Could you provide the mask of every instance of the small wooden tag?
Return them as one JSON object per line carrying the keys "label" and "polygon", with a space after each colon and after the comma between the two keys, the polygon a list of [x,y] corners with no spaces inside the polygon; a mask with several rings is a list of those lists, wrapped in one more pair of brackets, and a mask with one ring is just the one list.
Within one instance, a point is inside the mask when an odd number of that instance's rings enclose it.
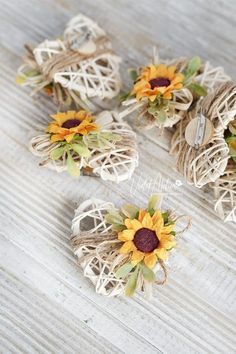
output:
{"label": "small wooden tag", "polygon": [[197,117],[191,120],[187,126],[185,132],[185,137],[186,141],[188,144],[196,149],[205,145],[210,141],[213,135],[214,131],[214,127],[211,121],[207,118],[201,113],[197,116]]}

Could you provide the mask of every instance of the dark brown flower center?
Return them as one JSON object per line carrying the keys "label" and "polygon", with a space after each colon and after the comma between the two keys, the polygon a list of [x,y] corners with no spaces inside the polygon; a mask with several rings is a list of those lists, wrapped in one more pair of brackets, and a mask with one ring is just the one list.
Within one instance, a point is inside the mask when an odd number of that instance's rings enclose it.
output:
{"label": "dark brown flower center", "polygon": [[171,82],[170,81],[169,79],[161,77],[159,77],[157,78],[151,79],[149,82],[151,86],[151,89],[154,89],[156,87],[165,87],[169,86]]}
{"label": "dark brown flower center", "polygon": [[66,121],[62,124],[62,127],[68,129],[79,126],[81,122],[79,119],[70,119]]}
{"label": "dark brown flower center", "polygon": [[140,228],[135,234],[133,241],[135,245],[138,250],[146,253],[151,252],[155,249],[156,249],[159,243],[159,241],[157,237],[156,232],[147,228]]}

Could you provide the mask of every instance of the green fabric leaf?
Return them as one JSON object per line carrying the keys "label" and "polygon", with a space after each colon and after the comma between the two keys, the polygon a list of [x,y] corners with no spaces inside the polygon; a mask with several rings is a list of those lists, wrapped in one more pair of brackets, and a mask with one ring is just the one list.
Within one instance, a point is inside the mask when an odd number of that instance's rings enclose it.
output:
{"label": "green fabric leaf", "polygon": [[126,92],[124,93],[119,95],[119,101],[122,102],[128,99],[129,98],[133,97],[133,94],[131,97],[130,92]]}
{"label": "green fabric leaf", "polygon": [[92,154],[91,153],[87,146],[81,143],[75,143],[71,144],[71,148],[80,156],[83,157],[88,157]]}
{"label": "green fabric leaf", "polygon": [[112,224],[112,227],[114,231],[119,232],[120,232],[126,229],[126,226],[121,224]]}
{"label": "green fabric leaf", "polygon": [[187,76],[189,76],[189,77],[194,75],[199,70],[201,66],[201,61],[200,57],[196,56],[194,57],[189,61],[188,66],[186,72]]}
{"label": "green fabric leaf", "polygon": [[142,267],[140,268],[143,276],[145,280],[149,281],[150,282],[154,282],[156,278],[155,273],[142,262],[140,265]]}
{"label": "green fabric leaf", "polygon": [[80,170],[78,166],[76,164],[71,155],[69,151],[67,151],[67,169],[69,173],[72,177],[79,177],[80,175]]}
{"label": "green fabric leaf", "polygon": [[148,109],[148,113],[152,115],[156,115],[154,114],[158,113],[159,108],[156,106],[150,106]]}
{"label": "green fabric leaf", "polygon": [[125,278],[131,271],[134,267],[131,263],[126,263],[124,264],[116,271],[115,276],[118,278]]}
{"label": "green fabric leaf", "polygon": [[114,224],[123,225],[124,223],[122,216],[120,215],[118,211],[114,210],[109,213],[105,215],[105,219],[107,223]]}
{"label": "green fabric leaf", "polygon": [[160,124],[164,124],[165,120],[166,122],[167,116],[167,115],[165,111],[164,110],[160,110],[157,115],[155,115],[156,118]]}
{"label": "green fabric leaf", "polygon": [[202,86],[196,83],[192,83],[188,85],[188,88],[199,96],[206,96],[207,94],[207,90]]}
{"label": "green fabric leaf", "polygon": [[149,199],[147,208],[149,210],[147,211],[154,209],[154,210],[156,209],[156,205],[159,200],[159,196],[156,194],[152,195]]}
{"label": "green fabric leaf", "polygon": [[130,77],[132,81],[136,81],[138,77],[138,75],[137,70],[133,69],[129,69],[128,72]]}
{"label": "green fabric leaf", "polygon": [[16,78],[16,83],[20,85],[24,83],[26,81],[26,77],[20,76],[22,75],[17,75]]}
{"label": "green fabric leaf", "polygon": [[139,272],[139,268],[137,265],[134,271],[130,276],[128,280],[127,284],[125,288],[125,295],[127,296],[131,296],[133,295],[135,291],[137,286],[137,281]]}
{"label": "green fabric leaf", "polygon": [[99,135],[99,137],[105,139],[105,140],[114,141],[120,141],[122,138],[119,134],[107,132],[100,132]]}
{"label": "green fabric leaf", "polygon": [[57,160],[62,157],[63,154],[65,150],[65,149],[64,145],[63,147],[59,147],[55,149],[50,152],[50,158],[53,160]]}
{"label": "green fabric leaf", "polygon": [[127,204],[123,206],[122,206],[121,210],[124,215],[129,218],[132,219],[136,218],[138,211],[139,213],[139,208],[138,208],[135,206],[131,204]]}
{"label": "green fabric leaf", "polygon": [[162,215],[164,222],[165,225],[168,221],[169,215],[169,213],[167,212],[163,212]]}

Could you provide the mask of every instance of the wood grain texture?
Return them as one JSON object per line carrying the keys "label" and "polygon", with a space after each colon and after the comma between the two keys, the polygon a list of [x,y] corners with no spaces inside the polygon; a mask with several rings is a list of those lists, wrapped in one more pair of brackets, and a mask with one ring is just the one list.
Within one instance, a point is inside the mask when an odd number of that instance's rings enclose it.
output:
{"label": "wood grain texture", "polygon": [[197,54],[215,64],[224,66],[226,71],[235,79],[236,46],[235,25],[236,1],[208,0],[146,0],[140,1],[108,0],[0,0],[0,190],[0,216],[1,220],[0,243],[0,353],[129,353],[169,353],[173,354],[208,353],[232,354],[236,352],[235,289],[235,261],[236,229],[234,224],[223,224],[213,212],[213,200],[207,192],[186,185],[179,175],[173,170],[173,158],[168,154],[169,132],[160,138],[156,131],[138,135],[140,158],[140,168],[136,170],[133,181],[138,181],[139,176],[154,178],[160,172],[166,178],[182,180],[183,185],[177,194],[169,194],[164,203],[193,218],[193,226],[180,243],[170,262],[170,276],[166,286],[155,288],[153,301],[147,302],[139,293],[134,299],[122,298],[109,299],[96,294],[92,286],[77,267],[69,244],[70,224],[76,204],[92,196],[109,200],[120,205],[129,199],[140,205],[144,204],[149,193],[148,189],[140,190],[134,195],[130,194],[132,180],[119,185],[105,182],[97,178],[82,177],[79,182],[64,174],[60,174],[38,167],[37,159],[30,154],[27,145],[33,131],[48,120],[48,115],[56,109],[49,100],[41,96],[29,98],[29,91],[15,85],[15,73],[20,64],[24,43],[36,44],[47,38],[54,38],[61,34],[68,20],[79,12],[95,18],[110,35],[114,46],[123,59],[122,73],[124,80],[124,88],[128,87],[127,68],[148,62],[154,43],[159,46],[160,53],[163,57],[190,56]]}

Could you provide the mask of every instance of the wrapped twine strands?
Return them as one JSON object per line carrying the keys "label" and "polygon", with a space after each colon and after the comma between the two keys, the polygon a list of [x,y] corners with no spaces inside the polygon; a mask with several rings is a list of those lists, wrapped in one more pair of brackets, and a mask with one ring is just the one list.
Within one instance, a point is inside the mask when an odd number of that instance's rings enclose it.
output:
{"label": "wrapped twine strands", "polygon": [[[121,247],[122,243],[118,238],[117,232],[113,230],[112,225],[107,222],[106,215],[111,211],[116,210],[113,203],[97,199],[90,199],[80,204],[75,211],[75,215],[72,224],[72,232],[71,243],[75,254],[78,260],[78,264],[82,269],[84,276],[90,279],[94,286],[97,293],[110,297],[123,294],[128,280],[117,276],[117,270],[121,267],[127,264],[130,258],[130,254],[123,254],[119,251]],[[167,269],[165,263],[160,259],[152,271],[158,276],[153,282],[147,281],[140,271],[138,275],[136,287],[139,290],[144,291],[147,298],[152,297],[152,285],[157,284],[161,285],[165,283],[167,278]],[[187,230],[190,226],[191,221],[189,217],[185,216],[176,217],[173,212],[171,216],[175,224],[182,219],[186,221],[186,225],[183,229],[176,233],[176,236],[180,235]]]}
{"label": "wrapped twine strands", "polygon": [[[99,132],[105,135],[111,136],[115,135],[116,139],[106,142],[106,146],[99,145],[99,141],[94,141],[93,135],[89,134],[83,137],[84,144],[89,147],[90,153],[88,157],[79,156],[75,151],[71,152],[72,158],[77,166],[83,173],[101,177],[104,180],[119,182],[129,179],[133,173],[138,164],[138,155],[136,143],[136,134],[133,132],[128,124],[121,121],[118,113],[114,111],[103,111],[95,117],[95,122],[99,128]],[[29,146],[30,151],[36,156],[40,157],[41,159],[40,165],[59,172],[66,171],[68,166],[67,163],[68,154],[66,150],[59,159],[53,160],[51,157],[51,153],[60,147],[60,142],[52,142],[48,133],[44,133],[36,136],[31,139]]]}
{"label": "wrapped twine strands", "polygon": [[[222,84],[211,93],[198,104],[186,115],[185,119],[179,122],[173,135],[171,143],[171,153],[177,156],[177,169],[185,178],[189,184],[193,184],[197,187],[201,187],[210,182],[215,182],[220,176],[224,174],[229,158],[229,150],[224,138],[224,132],[231,120],[233,120],[236,113],[236,86],[233,82],[229,81]],[[195,138],[196,130],[192,122],[202,116],[205,120],[205,130],[203,140],[199,147],[186,140]]]}
{"label": "wrapped twine strands", "polygon": [[236,223],[236,166],[235,162],[230,162],[227,167],[225,171],[224,175],[217,179],[216,182],[211,184],[212,189],[213,188],[216,201],[214,206],[215,210],[218,214],[225,222],[232,221]]}
{"label": "wrapped twine strands", "polygon": [[112,104],[111,100],[119,94],[121,83],[119,69],[120,59],[111,48],[111,44],[104,30],[97,25],[92,19],[80,14],[70,21],[66,27],[63,38],[52,41],[46,40],[33,49],[26,45],[27,53],[24,59],[24,64],[18,69],[18,82],[23,85],[32,87],[34,89],[32,94],[42,90],[48,94],[52,94],[55,102],[62,108],[74,104],[87,110],[94,111],[103,108],[107,108]]}

